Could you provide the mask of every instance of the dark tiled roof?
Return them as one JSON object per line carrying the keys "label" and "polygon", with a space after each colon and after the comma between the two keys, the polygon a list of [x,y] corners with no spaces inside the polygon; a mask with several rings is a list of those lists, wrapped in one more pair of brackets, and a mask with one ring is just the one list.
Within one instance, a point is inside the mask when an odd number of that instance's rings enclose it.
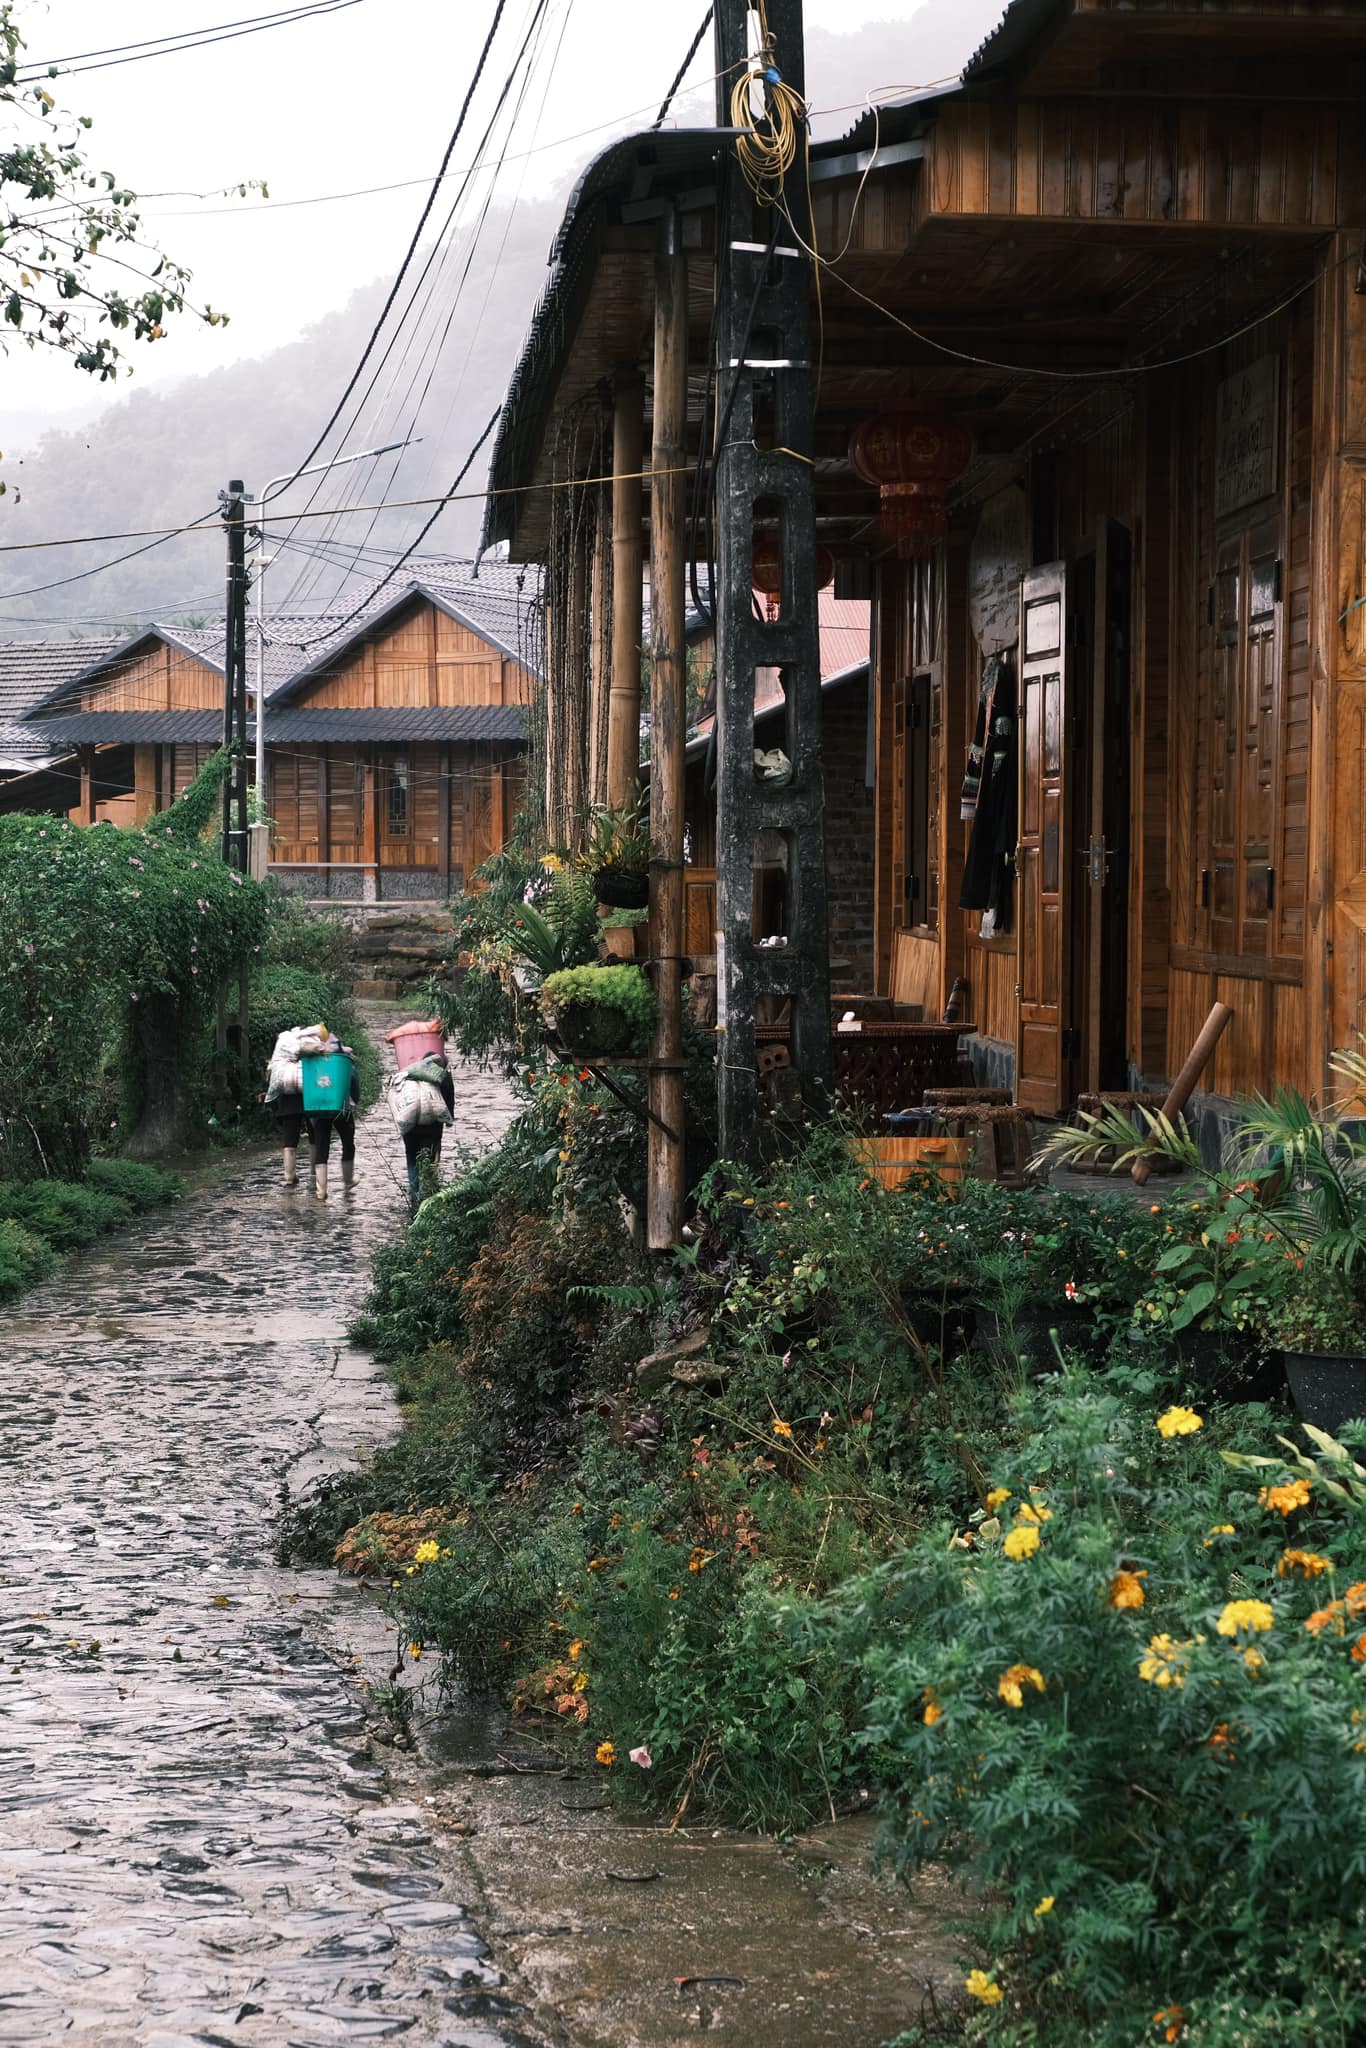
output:
{"label": "dark tiled roof", "polygon": [[265,732],[268,743],[306,743],[452,740],[457,741],[520,740],[527,736],[523,712],[518,706],[474,706],[444,707],[294,709],[289,706],[267,711]]}
{"label": "dark tiled roof", "polygon": [[19,723],[29,711],[119,644],[113,637],[42,643],[27,642],[0,648],[0,765],[33,767],[49,756],[52,749],[30,729]]}
{"label": "dark tiled roof", "polygon": [[[519,740],[526,736],[523,712],[515,706],[488,706],[294,709],[288,706],[266,713],[266,739],[269,744],[376,742]],[[85,712],[51,717],[26,729],[45,743],[45,753],[79,744],[147,743],[212,744],[221,736],[221,713],[207,710]]]}

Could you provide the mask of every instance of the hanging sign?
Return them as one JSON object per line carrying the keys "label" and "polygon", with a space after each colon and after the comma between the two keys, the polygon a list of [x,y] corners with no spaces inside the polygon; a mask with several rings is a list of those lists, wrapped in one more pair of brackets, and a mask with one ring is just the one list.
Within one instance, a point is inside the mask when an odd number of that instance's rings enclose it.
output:
{"label": "hanging sign", "polygon": [[1277,489],[1279,464],[1279,357],[1267,354],[1217,386],[1216,420],[1215,512],[1221,518],[1270,495]]}
{"label": "hanging sign", "polygon": [[1014,484],[988,498],[983,504],[971,547],[968,574],[969,619],[982,657],[1002,653],[1018,641],[1020,583],[1029,562],[1028,507],[1024,490]]}

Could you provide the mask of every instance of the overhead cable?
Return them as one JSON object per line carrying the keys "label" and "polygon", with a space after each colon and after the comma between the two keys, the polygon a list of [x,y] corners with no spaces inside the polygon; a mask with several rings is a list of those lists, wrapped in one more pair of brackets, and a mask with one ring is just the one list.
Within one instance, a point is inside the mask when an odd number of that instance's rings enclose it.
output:
{"label": "overhead cable", "polygon": [[[71,76],[184,52],[330,14],[361,4],[361,0],[315,0],[315,4],[280,10],[269,16],[243,18],[240,22],[215,25],[203,30],[185,30],[177,36],[149,39],[146,43],[112,47],[110,51],[81,53],[76,56],[22,65],[18,83],[31,83],[42,77]],[[90,62],[78,61],[81,56],[93,58]]]}

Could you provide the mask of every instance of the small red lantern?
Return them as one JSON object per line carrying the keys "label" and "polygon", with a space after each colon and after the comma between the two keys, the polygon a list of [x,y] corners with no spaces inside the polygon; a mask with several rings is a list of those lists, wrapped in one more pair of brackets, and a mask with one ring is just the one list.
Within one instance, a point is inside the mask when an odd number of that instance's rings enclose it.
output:
{"label": "small red lantern", "polygon": [[[754,588],[764,596],[770,621],[778,616],[782,579],[782,564],[777,535],[770,530],[754,535],[752,561],[752,579]],[[833,581],[835,570],[834,556],[826,545],[817,543],[814,559],[814,587],[819,590],[829,586]]]}
{"label": "small red lantern", "polygon": [[965,473],[975,454],[973,435],[958,421],[934,414],[908,411],[881,415],[861,423],[851,435],[848,458],[857,476],[880,489],[883,531],[903,557],[929,553],[943,539],[947,524],[946,490]]}

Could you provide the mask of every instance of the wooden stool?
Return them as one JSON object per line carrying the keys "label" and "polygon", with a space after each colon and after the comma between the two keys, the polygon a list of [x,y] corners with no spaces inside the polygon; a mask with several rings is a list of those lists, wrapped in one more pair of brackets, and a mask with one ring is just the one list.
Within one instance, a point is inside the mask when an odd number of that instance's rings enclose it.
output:
{"label": "wooden stool", "polygon": [[1030,1157],[1029,1117],[1024,1110],[1009,1102],[1002,1103],[966,1102],[939,1106],[939,1117],[951,1134],[973,1139],[972,1170],[979,1179],[1014,1186],[1025,1186]]}

